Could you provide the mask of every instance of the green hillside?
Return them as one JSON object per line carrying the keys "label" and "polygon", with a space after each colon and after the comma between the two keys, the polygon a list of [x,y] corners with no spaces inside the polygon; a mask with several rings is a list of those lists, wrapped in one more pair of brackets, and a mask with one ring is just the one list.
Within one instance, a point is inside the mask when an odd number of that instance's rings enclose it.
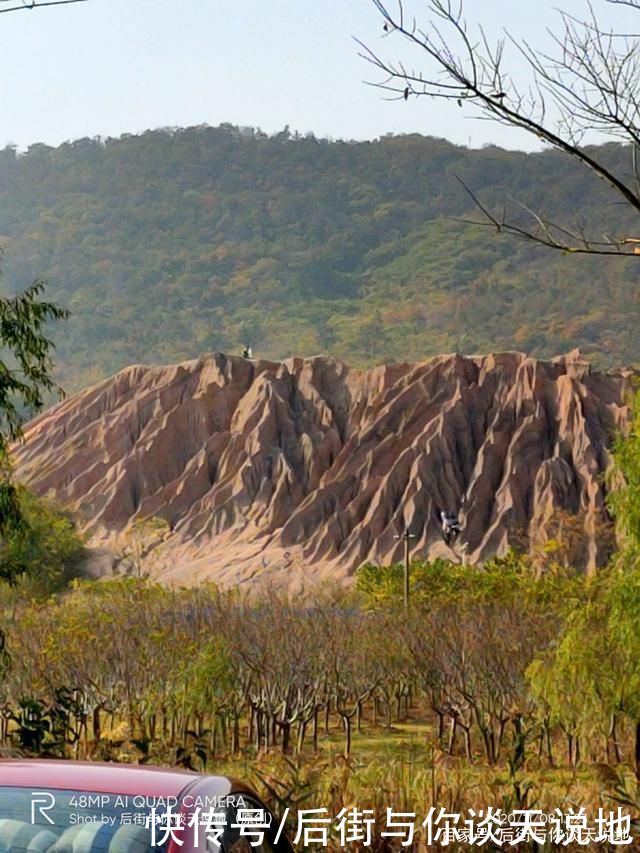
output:
{"label": "green hillside", "polygon": [[[477,215],[456,174],[488,203],[501,204],[509,195],[565,222],[578,220],[597,234],[622,229],[627,212],[605,185],[555,151],[529,155],[491,147],[474,152],[442,140],[412,135],[359,143],[337,142],[223,126],[156,131],[109,140],[81,140],[54,148],[35,144],[23,155],[10,148],[0,152],[0,241],[6,248],[3,288],[14,292],[40,276],[49,280],[49,296],[72,310],[72,319],[56,332],[60,381],[71,391],[133,362],[170,362],[215,349],[237,352],[246,340],[258,355],[277,357],[330,353],[355,365],[418,358],[445,351],[471,352],[516,348],[547,356],[579,346],[603,367],[640,361],[640,258],[610,259],[564,255],[458,222],[456,218]],[[631,167],[626,149],[612,144],[598,152],[623,175]]]}

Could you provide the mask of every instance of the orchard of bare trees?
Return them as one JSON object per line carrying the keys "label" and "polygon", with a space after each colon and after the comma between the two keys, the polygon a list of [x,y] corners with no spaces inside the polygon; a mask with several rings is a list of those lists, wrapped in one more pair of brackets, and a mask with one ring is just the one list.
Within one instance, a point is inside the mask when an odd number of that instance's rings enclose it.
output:
{"label": "orchard of bare trees", "polygon": [[330,735],[346,756],[358,751],[354,737],[366,730],[378,734],[412,718],[428,720],[433,748],[492,766],[508,759],[517,744],[548,764],[576,765],[582,756],[591,761],[633,760],[633,722],[615,696],[601,696],[600,708],[590,701],[589,672],[561,690],[563,666],[548,655],[575,603],[588,598],[583,581],[565,576],[537,579],[519,573],[514,558],[479,572],[450,565],[446,582],[442,583],[441,566],[422,568],[434,581],[433,595],[416,601],[408,621],[394,599],[366,608],[346,599],[303,606],[272,595],[253,603],[209,587],[173,592],[134,578],[96,585],[83,585],[56,604],[34,605],[20,612],[8,634],[9,647],[17,652],[3,682],[1,743],[34,752],[81,757],[111,757],[119,742],[136,745],[141,760],[151,754],[198,766],[228,754],[278,751],[287,754],[319,753]]}

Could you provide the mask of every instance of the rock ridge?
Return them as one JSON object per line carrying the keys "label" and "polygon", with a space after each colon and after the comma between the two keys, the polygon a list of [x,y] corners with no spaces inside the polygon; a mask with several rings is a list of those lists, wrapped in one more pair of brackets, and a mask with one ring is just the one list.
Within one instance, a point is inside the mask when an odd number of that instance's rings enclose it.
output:
{"label": "rock ridge", "polygon": [[248,360],[215,352],[177,365],[153,367],[134,365],[56,405],[26,426],[24,443],[13,449],[17,475],[39,494],[50,494],[76,512],[94,547],[115,552],[137,521],[162,518],[168,527],[146,560],[151,573],[171,583],[272,583],[299,590],[326,579],[346,580],[365,560],[383,564],[400,559],[403,544],[393,537],[407,524],[415,534],[414,556],[453,556],[440,539],[437,510],[462,507],[463,535],[456,557],[478,563],[516,543],[532,550],[548,547],[562,529],[576,541],[581,565],[591,571],[604,560],[611,543],[603,480],[612,436],[628,422],[632,371],[596,372],[575,352],[545,362],[515,351],[471,356],[448,353],[420,363],[384,365],[370,370],[355,370],[330,357],[292,358],[285,361]]}

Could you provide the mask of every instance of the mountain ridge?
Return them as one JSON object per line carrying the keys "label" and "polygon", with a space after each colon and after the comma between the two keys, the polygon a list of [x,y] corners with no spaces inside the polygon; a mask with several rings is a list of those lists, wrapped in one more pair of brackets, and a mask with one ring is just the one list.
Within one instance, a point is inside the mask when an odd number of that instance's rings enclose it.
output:
{"label": "mountain ridge", "polygon": [[[572,558],[589,572],[607,559],[612,533],[605,507],[605,474],[611,437],[626,425],[633,371],[597,372],[576,352],[544,362],[514,351],[483,356],[442,355],[423,362],[385,365],[368,370],[350,368],[332,357],[294,358],[283,361],[249,360],[214,352],[174,366],[133,366],[53,407],[26,426],[24,443],[14,448],[15,474],[38,494],[51,495],[77,513],[94,547],[114,556],[134,527],[161,518],[167,527],[148,530],[144,568],[167,583],[276,584],[299,592],[321,579],[348,582],[362,562],[390,563],[401,558],[403,544],[395,538],[406,526],[416,534],[414,556],[464,559],[477,563],[517,545],[536,551],[569,534],[575,540]],[[438,509],[460,509],[463,529],[460,548],[453,552],[440,540]],[[106,558],[109,570],[118,561]]]}
{"label": "mountain ridge", "polygon": [[[35,144],[23,155],[10,148],[0,151],[0,243],[7,251],[2,263],[5,292],[23,290],[35,277],[49,280],[48,295],[73,313],[63,328],[53,327],[58,380],[72,393],[137,362],[176,363],[213,349],[239,353],[248,342],[256,355],[277,360],[321,351],[361,368],[387,361],[419,361],[442,352],[526,351],[543,358],[578,347],[600,368],[639,362],[640,266],[636,260],[566,256],[459,221],[478,218],[478,211],[456,178],[460,178],[490,209],[503,210],[522,225],[524,213],[510,197],[563,224],[582,228],[599,239],[601,234],[635,236],[633,217],[604,184],[557,151],[526,154],[489,147],[475,151],[417,134],[363,142],[334,142],[225,126],[153,131],[120,139],[80,140],[54,148]],[[630,151],[612,143],[592,150],[619,176],[633,175]]]}

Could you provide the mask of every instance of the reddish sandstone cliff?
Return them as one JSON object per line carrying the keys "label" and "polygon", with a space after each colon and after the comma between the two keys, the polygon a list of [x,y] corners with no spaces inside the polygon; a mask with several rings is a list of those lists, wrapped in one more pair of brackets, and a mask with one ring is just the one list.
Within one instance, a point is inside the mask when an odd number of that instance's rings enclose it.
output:
{"label": "reddish sandstone cliff", "polygon": [[457,554],[477,562],[515,542],[533,547],[543,544],[570,515],[581,532],[584,564],[592,568],[601,557],[606,519],[602,478],[611,434],[626,421],[630,372],[592,373],[576,354],[545,363],[516,352],[481,356],[444,355],[419,364],[388,365],[367,371],[353,370],[329,358],[292,359],[279,363],[213,354],[175,366],[127,368],[109,380],[77,394],[33,421],[26,430],[26,442],[14,452],[18,475],[40,494],[50,493],[79,512],[94,543],[110,546],[136,518],[162,517],[170,531],[147,559],[152,571],[177,584],[212,579],[226,584],[258,580],[302,587],[320,578],[346,578],[366,559],[384,563],[400,558],[402,545],[393,536],[408,523],[416,534],[415,555],[452,556],[440,539],[436,508],[462,508],[463,534]]}

